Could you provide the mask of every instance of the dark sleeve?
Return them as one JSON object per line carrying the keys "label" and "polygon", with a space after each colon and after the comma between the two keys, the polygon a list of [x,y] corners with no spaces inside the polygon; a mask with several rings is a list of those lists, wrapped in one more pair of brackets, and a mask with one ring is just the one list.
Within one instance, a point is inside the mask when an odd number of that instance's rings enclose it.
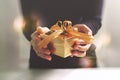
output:
{"label": "dark sleeve", "polygon": [[23,30],[23,33],[27,39],[28,40],[30,41],[31,39],[31,34],[36,30],[37,24],[37,20],[30,17],[24,16],[25,22],[26,22],[25,27],[24,25],[22,32]]}
{"label": "dark sleeve", "polygon": [[28,40],[30,41],[31,39],[31,34],[36,30],[37,24],[37,20],[33,15],[32,11],[33,5],[32,7],[32,2],[29,2],[32,0],[20,0],[21,8],[22,14],[25,21],[25,26],[23,27],[23,31],[22,29],[24,35],[27,39]]}
{"label": "dark sleeve", "polygon": [[91,2],[90,3],[86,3],[85,6],[84,10],[85,10],[83,14],[83,16],[80,22],[82,24],[86,24],[92,31],[94,36],[96,34],[100,28],[102,24],[101,25],[102,18],[102,14],[103,0],[90,0]]}

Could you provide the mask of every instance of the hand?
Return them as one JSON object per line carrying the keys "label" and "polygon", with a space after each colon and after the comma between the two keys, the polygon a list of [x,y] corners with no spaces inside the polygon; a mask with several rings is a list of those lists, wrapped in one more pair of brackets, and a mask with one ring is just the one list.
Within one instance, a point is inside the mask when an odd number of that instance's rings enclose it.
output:
{"label": "hand", "polygon": [[[43,27],[41,27],[38,27],[36,31],[33,33],[32,32],[31,39],[32,37],[31,44],[33,47],[33,48],[35,51],[37,55],[38,56],[42,58],[50,61],[52,58],[50,55],[51,54],[51,50],[49,49],[47,48],[49,47],[45,48],[40,48],[38,45],[38,44],[42,39],[40,35],[41,30],[44,32],[48,32],[50,30],[46,27],[41,28]],[[48,46],[51,46],[51,49],[52,47],[51,43],[48,43],[51,45]]]}
{"label": "hand", "polygon": [[[71,51],[72,55],[70,56],[82,57],[86,56],[86,52],[89,48],[91,45],[91,44],[84,43],[86,42],[80,39],[74,39],[73,42],[74,44],[72,46],[73,50]],[[76,24],[78,25],[74,25],[74,29],[77,29],[78,31],[83,33],[92,35],[92,32],[86,25],[82,24]]]}

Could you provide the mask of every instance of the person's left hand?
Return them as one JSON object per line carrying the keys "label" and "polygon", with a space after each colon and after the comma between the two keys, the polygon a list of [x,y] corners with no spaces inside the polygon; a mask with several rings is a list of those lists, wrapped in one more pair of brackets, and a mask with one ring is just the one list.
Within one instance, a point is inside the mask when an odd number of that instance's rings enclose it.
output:
{"label": "person's left hand", "polygon": [[[89,48],[91,45],[91,44],[84,43],[86,42],[80,39],[75,39],[73,43],[74,43],[72,46],[73,49],[71,51],[72,54],[71,57],[75,56],[78,57],[82,57],[86,56],[86,52]],[[92,35],[92,32],[90,28],[87,28],[89,27],[84,24],[77,24],[73,26],[75,30],[76,27],[80,33],[81,31],[83,33]]]}

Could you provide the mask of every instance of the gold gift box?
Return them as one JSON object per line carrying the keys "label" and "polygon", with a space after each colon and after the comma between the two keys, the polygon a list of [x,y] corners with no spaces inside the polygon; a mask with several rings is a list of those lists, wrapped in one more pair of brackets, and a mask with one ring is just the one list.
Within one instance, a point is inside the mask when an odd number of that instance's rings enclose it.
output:
{"label": "gold gift box", "polygon": [[54,44],[55,49],[56,47],[54,54],[56,55],[64,58],[70,56],[71,55],[71,51],[72,47],[71,49],[72,44],[71,43],[71,39],[69,39],[65,38],[65,39],[56,38],[52,41]]}
{"label": "gold gift box", "polygon": [[43,33],[43,31],[41,37],[42,35],[43,39],[39,44],[40,47],[46,48],[49,43],[49,42],[53,42],[53,44],[55,48],[54,52],[53,53],[58,56],[65,58],[71,55],[71,51],[72,47],[71,47],[73,44],[73,40],[77,38],[84,40],[85,42],[91,44],[93,41],[93,36],[91,35],[86,34],[82,33],[81,34],[78,30],[74,30],[72,26],[72,22],[67,20],[65,20],[62,24],[62,21],[58,21],[56,24],[51,27],[49,32],[47,33]]}

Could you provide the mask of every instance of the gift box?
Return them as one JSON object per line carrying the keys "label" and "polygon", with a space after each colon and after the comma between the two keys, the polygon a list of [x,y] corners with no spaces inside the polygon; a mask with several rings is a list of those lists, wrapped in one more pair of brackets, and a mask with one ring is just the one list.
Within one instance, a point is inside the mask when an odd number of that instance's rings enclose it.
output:
{"label": "gift box", "polygon": [[44,40],[40,41],[39,46],[42,48],[46,48],[50,42],[52,42],[54,47],[56,48],[54,50],[53,53],[54,54],[61,57],[65,58],[71,55],[71,53],[72,47],[71,47],[73,44],[74,39],[81,39],[85,41],[86,43],[91,44],[93,41],[93,37],[94,36],[83,33],[79,32],[77,29],[73,28],[72,23],[71,21],[65,20],[62,24],[62,21],[59,21],[54,25],[50,28],[50,31],[46,33],[42,32],[41,31],[41,36],[43,39]]}
{"label": "gift box", "polygon": [[72,43],[72,39],[62,38],[64,39],[56,38],[51,42],[53,42],[55,49],[54,54],[61,57],[65,58],[71,55],[71,51],[72,47],[71,48],[72,44],[71,41]]}

